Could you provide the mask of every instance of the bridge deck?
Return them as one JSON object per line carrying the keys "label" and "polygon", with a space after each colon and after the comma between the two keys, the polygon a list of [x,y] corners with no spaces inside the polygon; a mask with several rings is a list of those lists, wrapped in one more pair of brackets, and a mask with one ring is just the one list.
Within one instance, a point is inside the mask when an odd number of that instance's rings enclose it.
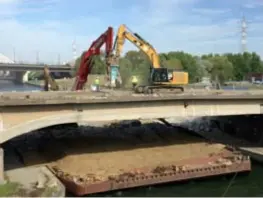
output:
{"label": "bridge deck", "polygon": [[255,100],[259,100],[263,102],[263,91],[231,91],[217,92],[213,91],[203,92],[205,91],[188,92],[181,94],[169,93],[165,94],[151,95],[133,94],[127,91],[118,91],[94,92],[84,91],[78,92],[65,91],[51,92],[20,92],[4,93],[0,93],[0,106],[6,106],[29,105],[40,105],[47,104],[45,105],[58,104],[72,104],[105,103],[128,102],[153,101],[182,101],[198,101],[202,100],[206,101],[211,100]]}
{"label": "bridge deck", "polygon": [[110,91],[102,93],[80,92],[53,92],[7,93],[0,95],[0,143],[8,140],[19,135],[43,128],[55,125],[72,123],[85,124],[90,124],[100,122],[109,122],[121,120],[146,119],[151,119],[175,117],[194,118],[192,117],[207,116],[235,115],[254,114],[261,114],[263,110],[262,106],[263,102],[263,95],[259,92],[258,94],[237,92],[225,92],[220,94],[204,93],[199,93],[195,95],[190,93],[185,93],[177,95],[173,94],[160,94],[159,96],[141,95],[132,95],[131,92]]}

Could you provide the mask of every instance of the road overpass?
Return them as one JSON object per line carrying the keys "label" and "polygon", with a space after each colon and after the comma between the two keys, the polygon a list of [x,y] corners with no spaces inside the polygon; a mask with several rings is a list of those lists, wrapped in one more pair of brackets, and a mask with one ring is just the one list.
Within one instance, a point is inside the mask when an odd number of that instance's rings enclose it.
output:
{"label": "road overpass", "polygon": [[17,71],[41,71],[43,70],[45,66],[47,66],[51,72],[69,72],[73,69],[71,67],[64,65],[52,65],[34,64],[26,64],[8,63],[0,63],[0,70]]}
{"label": "road overpass", "polygon": [[259,95],[204,95],[194,96],[185,94],[174,96],[159,96],[155,97],[151,96],[105,96],[104,93],[93,94],[85,92],[64,92],[34,93],[31,92],[27,93],[3,93],[0,99],[0,144],[15,137],[38,129],[60,124],[75,123],[81,124],[85,123],[108,122],[121,120],[142,119],[150,119],[174,117],[182,118],[187,117],[232,115],[261,114],[263,110],[262,106],[263,102],[263,94]]}
{"label": "road overpass", "polygon": [[[0,63],[0,70],[5,71],[11,71],[12,75],[12,79],[19,82],[27,81],[25,80],[29,78],[28,77],[24,75],[28,75],[30,73],[27,71],[43,71],[44,67],[47,66],[51,72],[71,72],[72,70],[72,68],[68,66],[64,65],[54,65],[28,64],[7,63],[6,63]],[[6,77],[1,78],[4,79],[6,79]],[[9,80],[11,78],[10,76]]]}

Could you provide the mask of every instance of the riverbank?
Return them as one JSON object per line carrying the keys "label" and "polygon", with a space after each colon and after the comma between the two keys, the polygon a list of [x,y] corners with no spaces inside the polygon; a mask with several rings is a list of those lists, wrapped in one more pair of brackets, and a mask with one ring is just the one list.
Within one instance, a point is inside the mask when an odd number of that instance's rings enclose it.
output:
{"label": "riverbank", "polygon": [[28,84],[29,85],[43,88],[44,86],[44,81],[42,80],[31,80],[33,81],[28,81],[23,84]]}
{"label": "riverbank", "polygon": [[7,179],[7,183],[0,186],[0,196],[3,197],[25,197],[23,196],[32,197],[65,197],[65,188],[63,184],[51,173],[49,169],[44,166],[39,167],[25,167],[17,169],[6,171],[5,175]]}
{"label": "riverbank", "polygon": [[3,197],[11,197],[9,196],[22,197],[26,196],[29,197],[65,197],[65,188],[63,184],[59,181],[47,167],[43,166],[28,166],[26,167],[20,159],[15,150],[10,148],[10,145],[6,144],[8,145],[4,145],[5,155],[5,175],[6,183],[0,186],[0,196]]}

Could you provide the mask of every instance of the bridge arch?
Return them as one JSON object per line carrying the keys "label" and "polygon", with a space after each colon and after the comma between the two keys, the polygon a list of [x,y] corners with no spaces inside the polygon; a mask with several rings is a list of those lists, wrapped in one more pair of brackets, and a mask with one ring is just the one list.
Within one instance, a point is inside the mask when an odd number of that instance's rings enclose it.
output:
{"label": "bridge arch", "polygon": [[1,144],[9,140],[14,138],[40,129],[49,127],[57,125],[67,124],[78,123],[78,116],[74,113],[69,113],[67,114],[62,114],[51,116],[47,116],[40,118],[32,120],[27,121],[13,126],[6,129],[3,128],[2,131],[0,128],[0,144]]}

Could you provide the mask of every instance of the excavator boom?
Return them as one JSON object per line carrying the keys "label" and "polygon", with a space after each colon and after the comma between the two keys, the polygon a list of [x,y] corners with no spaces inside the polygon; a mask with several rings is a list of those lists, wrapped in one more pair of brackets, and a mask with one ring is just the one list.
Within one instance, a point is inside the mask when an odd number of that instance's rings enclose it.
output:
{"label": "excavator boom", "polygon": [[111,55],[113,42],[113,29],[112,27],[108,27],[108,28],[104,33],[100,35],[100,37],[93,42],[88,50],[82,54],[79,68],[77,72],[75,83],[72,89],[73,90],[82,90],[86,82],[87,82],[88,76],[92,69],[93,65],[92,59],[95,55],[99,55],[100,53],[100,49],[105,43],[105,48],[107,64],[107,73],[109,73],[109,61],[108,61]]}
{"label": "excavator boom", "polygon": [[158,54],[152,45],[151,45],[146,41],[139,35],[136,33],[132,33],[131,31],[127,31],[128,28],[124,25],[120,25],[115,42],[115,47],[116,51],[115,55],[118,60],[122,51],[125,40],[126,39],[128,40],[145,53],[148,57],[152,63],[153,68],[160,68],[160,63]]}

